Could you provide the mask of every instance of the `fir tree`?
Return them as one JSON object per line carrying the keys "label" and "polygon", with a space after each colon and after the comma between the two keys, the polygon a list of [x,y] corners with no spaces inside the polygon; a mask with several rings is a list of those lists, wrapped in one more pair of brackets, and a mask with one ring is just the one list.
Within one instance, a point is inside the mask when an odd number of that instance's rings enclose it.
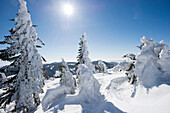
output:
{"label": "fir tree", "polygon": [[75,79],[74,79],[72,74],[71,73],[69,68],[67,64],[64,60],[63,58],[62,61],[62,62],[59,68],[61,78],[60,83],[69,87],[72,89],[71,92],[71,93],[75,93],[76,82]]}
{"label": "fir tree", "polygon": [[86,33],[83,33],[82,38],[80,38],[80,42],[79,45],[80,47],[78,51],[80,52],[78,52],[79,54],[77,58],[77,62],[78,61],[77,65],[80,64],[85,64],[94,74],[95,72],[95,67],[92,63],[89,57],[89,54],[87,46]]}
{"label": "fir tree", "polygon": [[34,27],[36,26],[32,25],[31,16],[27,10],[26,2],[23,0],[19,0],[20,6],[20,8],[17,14],[19,16],[14,19],[10,19],[16,22],[16,26],[10,30],[11,35],[9,36],[5,36],[5,40],[1,42],[0,43],[3,44],[9,44],[10,46],[6,49],[0,50],[0,59],[4,61],[9,61],[11,62],[10,66],[4,71],[10,71],[11,68],[17,68],[15,72],[15,76],[4,83],[5,84],[10,84],[7,91],[0,95],[0,106],[1,108],[5,108],[7,104],[8,104],[14,101],[16,103],[15,108],[13,111],[20,112],[29,112],[36,108],[40,103],[39,95],[42,91],[43,83],[43,73],[42,69],[43,67],[41,57],[36,48],[37,47],[42,47],[40,46],[36,46],[35,44],[38,39],[44,46],[44,44],[40,38],[38,37]]}

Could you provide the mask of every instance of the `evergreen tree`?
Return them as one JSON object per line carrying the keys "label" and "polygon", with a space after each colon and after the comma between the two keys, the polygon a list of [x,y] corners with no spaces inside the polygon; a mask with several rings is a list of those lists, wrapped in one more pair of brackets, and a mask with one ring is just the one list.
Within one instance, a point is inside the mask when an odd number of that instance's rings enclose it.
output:
{"label": "evergreen tree", "polygon": [[80,64],[85,64],[89,69],[90,70],[94,73],[95,73],[95,67],[92,63],[89,57],[89,54],[87,46],[86,33],[83,33],[82,38],[80,38],[80,44],[79,42],[80,47],[78,51],[80,52],[78,52],[79,54],[77,58],[78,62],[77,65]]}
{"label": "evergreen tree", "polygon": [[35,25],[32,25],[31,16],[27,10],[26,2],[23,0],[19,0],[20,6],[20,8],[17,14],[19,16],[14,19],[10,19],[16,22],[16,26],[10,30],[11,35],[9,36],[5,36],[5,40],[1,42],[0,43],[3,44],[9,44],[10,46],[6,49],[0,50],[0,59],[5,61],[9,61],[11,62],[10,66],[4,71],[10,71],[11,68],[18,68],[15,72],[15,76],[9,80],[4,83],[9,84],[10,84],[7,91],[0,95],[0,106],[1,108],[5,108],[7,104],[8,104],[14,101],[16,103],[15,108],[13,111],[20,112],[29,112],[36,108],[40,103],[39,94],[42,90],[43,84],[43,73],[42,69],[43,67],[41,57],[36,48],[37,47],[42,47],[40,46],[36,46],[35,44],[38,39],[44,46],[44,44],[38,36],[37,38],[37,34],[35,30]]}
{"label": "evergreen tree", "polygon": [[98,60],[97,68],[99,73],[108,73],[106,64],[101,60]]}
{"label": "evergreen tree", "polygon": [[59,68],[61,78],[60,83],[62,83],[62,84],[67,86],[70,87],[71,87],[72,91],[71,89],[71,93],[75,93],[76,82],[75,79],[74,79],[72,74],[71,73],[69,68],[67,64],[64,60],[63,58],[62,61],[62,62]]}

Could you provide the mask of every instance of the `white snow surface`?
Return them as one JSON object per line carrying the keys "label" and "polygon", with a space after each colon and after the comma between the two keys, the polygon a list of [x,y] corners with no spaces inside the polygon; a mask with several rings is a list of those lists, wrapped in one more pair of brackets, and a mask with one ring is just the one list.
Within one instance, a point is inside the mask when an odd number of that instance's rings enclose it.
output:
{"label": "white snow surface", "polygon": [[[75,91],[78,93],[71,95],[72,94],[67,94],[63,96],[59,99],[57,101],[57,97],[54,101],[53,104],[50,105],[45,113],[120,113],[124,112],[131,113],[170,113],[170,108],[169,110],[170,102],[170,86],[165,84],[163,84],[158,87],[155,86],[149,89],[148,89],[137,83],[135,86],[129,84],[124,71],[122,72],[113,72],[110,69],[108,74],[101,73],[95,74],[94,75],[95,78],[99,83],[101,85],[100,90],[101,95],[104,95],[105,100],[103,102],[103,100],[97,103],[94,102],[86,103],[81,100],[85,97],[78,95],[79,90]],[[42,99],[48,89],[61,87],[59,85],[60,78],[49,78],[51,79],[45,81],[46,84],[44,88],[45,93],[41,94],[40,96]],[[41,104],[35,112],[36,113],[44,113],[42,109]]]}

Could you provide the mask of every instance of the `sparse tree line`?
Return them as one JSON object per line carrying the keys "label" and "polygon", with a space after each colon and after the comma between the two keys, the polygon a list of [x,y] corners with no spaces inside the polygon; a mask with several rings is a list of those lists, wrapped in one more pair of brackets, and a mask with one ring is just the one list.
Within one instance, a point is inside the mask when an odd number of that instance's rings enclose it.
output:
{"label": "sparse tree line", "polygon": [[[46,61],[38,52],[37,48],[41,48],[41,46],[36,44],[37,40],[43,45],[45,45],[42,40],[38,37],[35,28],[37,26],[32,24],[31,17],[27,9],[26,2],[23,0],[19,0],[20,8],[17,14],[17,17],[10,20],[16,22],[15,27],[9,31],[11,35],[5,36],[5,40],[0,42],[0,44],[6,44],[10,46],[5,49],[0,50],[0,59],[3,61],[8,61],[12,63],[4,70],[0,70],[3,76],[3,81],[0,82],[0,87],[6,90],[0,96],[0,108],[5,109],[8,104],[15,103],[15,107],[10,112],[27,112],[34,111],[40,103],[39,94],[43,92],[44,79],[43,74],[43,69],[42,60]],[[160,79],[170,78],[170,63],[168,63],[170,60],[170,50],[168,46],[161,41],[160,43],[156,43],[154,40],[144,37],[140,39],[143,45],[139,46],[141,52],[137,55],[131,54],[127,54],[123,57],[128,59],[128,62],[122,62],[112,69],[115,71],[125,71],[130,83],[133,84],[138,81],[142,84],[147,87],[151,87],[153,84],[158,83]],[[99,91],[99,87],[98,82],[95,81],[94,77],[90,77],[89,75],[93,75],[95,73],[108,73],[107,67],[103,61],[99,60],[96,68],[92,63],[91,59],[89,58],[89,54],[87,46],[86,33],[84,33],[80,39],[77,61],[79,62],[76,65],[77,76],[80,82],[77,84],[76,80],[73,76],[66,62],[62,58],[62,63],[59,69],[61,78],[60,83],[66,86],[70,87],[70,92],[71,94],[75,93],[75,90],[78,84],[81,91],[87,92],[87,95],[90,95],[95,98]],[[82,79],[86,79],[86,75],[88,76],[89,80],[93,81],[97,85],[91,84],[91,89],[86,88],[81,85],[85,85],[88,80],[84,81]],[[15,74],[11,78],[7,79],[3,73],[6,72],[11,72],[14,66],[16,70],[11,73]],[[90,94],[89,90],[96,90],[96,92],[92,92],[95,94]]]}

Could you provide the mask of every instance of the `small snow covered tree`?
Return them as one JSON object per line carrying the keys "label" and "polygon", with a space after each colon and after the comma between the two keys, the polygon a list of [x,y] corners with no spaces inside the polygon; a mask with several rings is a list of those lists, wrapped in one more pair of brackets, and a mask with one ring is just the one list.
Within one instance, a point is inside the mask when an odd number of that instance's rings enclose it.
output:
{"label": "small snow covered tree", "polygon": [[79,96],[83,98],[81,99],[85,99],[82,101],[85,101],[87,103],[92,102],[96,102],[100,101],[101,96],[102,97],[100,93],[100,86],[99,82],[95,79],[91,70],[89,70],[89,69],[86,65],[82,64],[79,64],[78,67],[77,71],[79,84],[78,83],[79,87]]}
{"label": "small snow covered tree", "polygon": [[135,67],[136,55],[132,54],[128,53],[130,54],[123,55],[125,56],[122,58],[127,58],[129,60],[129,64],[130,64],[128,68],[127,70],[126,68],[126,73],[125,73],[127,76],[129,80],[130,84],[134,84],[137,80],[136,76],[134,72]]}
{"label": "small snow covered tree", "polygon": [[87,46],[86,33],[83,33],[82,38],[80,38],[80,43],[79,44],[80,46],[78,54],[79,52],[79,54],[77,58],[78,62],[77,65],[80,64],[85,64],[94,74],[95,72],[95,67],[92,63],[89,57],[89,54]]}
{"label": "small snow covered tree", "polygon": [[1,42],[0,43],[3,44],[9,44],[10,46],[6,49],[0,50],[0,59],[6,61],[10,61],[12,62],[8,68],[7,67],[6,71],[10,70],[10,68],[17,68],[17,70],[14,77],[5,83],[10,83],[9,87],[7,91],[0,95],[0,106],[1,108],[5,108],[7,104],[9,104],[14,101],[16,103],[15,105],[15,109],[12,111],[21,112],[29,112],[36,108],[40,103],[39,95],[42,91],[43,83],[43,70],[42,72],[43,67],[41,57],[36,48],[41,46],[36,46],[36,41],[39,40],[44,46],[44,44],[38,36],[37,38],[37,34],[35,30],[35,26],[33,24],[32,26],[31,16],[27,10],[26,2],[23,0],[19,0],[20,6],[20,8],[17,14],[19,16],[14,19],[10,19],[16,22],[16,26],[10,30],[11,35],[9,36],[5,36],[5,40]]}
{"label": "small snow covered tree", "polygon": [[67,86],[71,88],[71,93],[75,93],[76,82],[75,79],[74,79],[72,74],[71,73],[69,68],[67,64],[64,60],[65,59],[62,59],[62,63],[59,69],[61,78],[60,83],[62,83],[62,84]]}
{"label": "small snow covered tree", "polygon": [[98,60],[98,63],[96,67],[97,67],[99,73],[108,73],[106,64],[101,60]]}
{"label": "small snow covered tree", "polygon": [[133,83],[137,81],[137,77],[134,72],[135,67],[134,64],[135,63],[131,63],[128,69],[127,69],[125,74],[126,74],[129,80],[130,84],[135,84]]}

